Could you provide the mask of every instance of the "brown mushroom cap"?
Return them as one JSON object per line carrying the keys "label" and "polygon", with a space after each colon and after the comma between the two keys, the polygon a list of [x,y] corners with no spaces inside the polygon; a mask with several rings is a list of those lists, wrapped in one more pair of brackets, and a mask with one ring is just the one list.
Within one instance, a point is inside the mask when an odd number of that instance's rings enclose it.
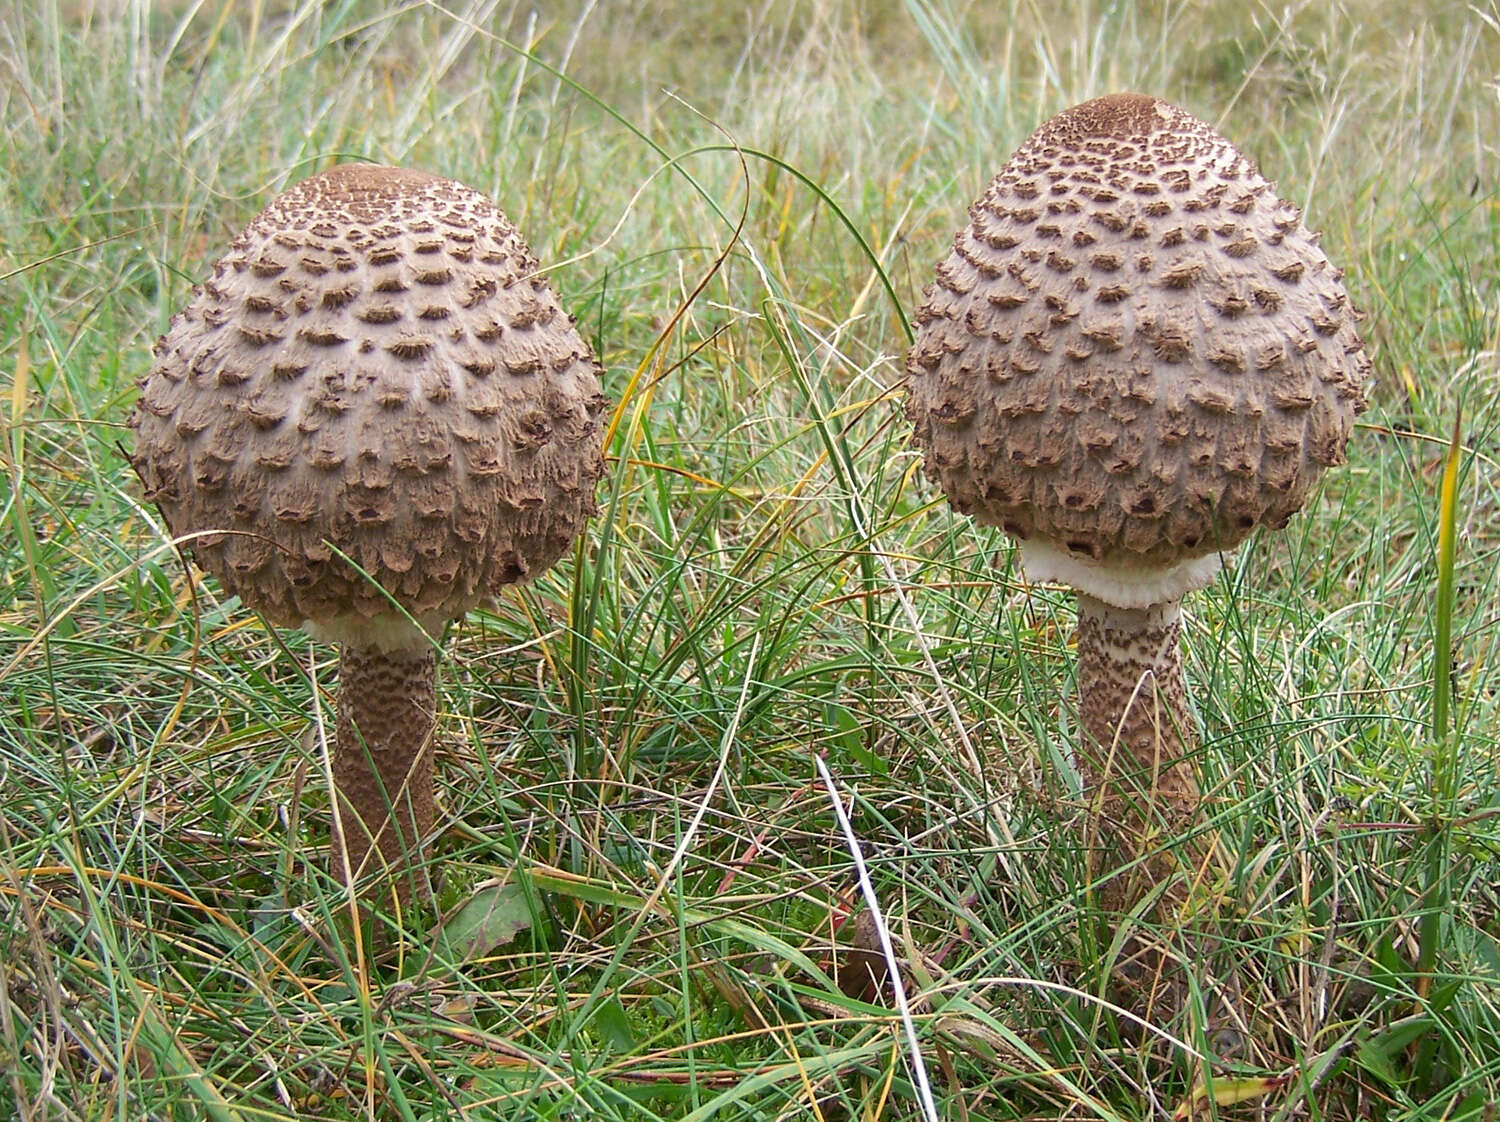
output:
{"label": "brown mushroom cap", "polygon": [[[174,535],[224,530],[188,543],[199,564],[271,621],[289,627],[311,622],[328,639],[385,650],[422,642],[391,599],[429,632],[558,560],[595,509],[594,490],[603,470],[599,415],[604,406],[596,363],[514,227],[486,197],[458,183],[415,170],[347,164],[305,180],[276,198],[239,236],[158,344],[136,414],[135,467]],[[369,575],[377,587],[334,553],[336,549]]]}
{"label": "brown mushroom cap", "polygon": [[1186,112],[1151,96],[1121,93],[1083,103],[1047,121],[1020,147],[972,208],[917,317],[917,339],[908,356],[909,412],[931,476],[957,509],[1022,541],[1022,561],[1032,579],[1060,579],[1104,601],[1134,608],[1176,597],[1211,580],[1220,558],[1261,524],[1280,529],[1301,506],[1323,468],[1341,463],[1370,367],[1342,281],[1293,207],[1224,137]]}

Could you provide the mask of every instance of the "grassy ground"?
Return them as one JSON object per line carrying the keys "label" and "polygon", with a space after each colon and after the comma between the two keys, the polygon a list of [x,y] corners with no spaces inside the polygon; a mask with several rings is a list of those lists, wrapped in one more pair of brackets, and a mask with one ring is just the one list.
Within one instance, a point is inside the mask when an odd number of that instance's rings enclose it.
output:
{"label": "grassy ground", "polygon": [[[1500,1095],[1500,779],[1500,379],[1499,12],[1493,4],[1027,3],[805,0],[740,7],[619,0],[536,16],[519,3],[40,1],[0,12],[0,414],[0,1112],[26,1118],[921,1118],[899,1020],[881,995],[850,982],[859,900],[849,853],[811,761],[822,752],[841,790],[912,990],[917,1033],[942,1117],[958,1119],[1225,1116],[1486,1119]],[[922,481],[900,409],[905,320],[971,199],[1036,123],[1075,100],[1125,87],[1161,93],[1222,127],[1307,211],[1364,309],[1380,380],[1349,457],[1286,534],[1253,540],[1230,575],[1186,603],[1187,664],[1206,744],[1200,765],[1227,851],[1203,877],[1198,915],[1162,943],[1192,950],[1196,1000],[1180,1013],[1142,1004],[1146,1029],[1103,1003],[1113,950],[1089,921],[1069,769],[1071,597],[1020,583],[1006,541],[953,516]],[[333,652],[262,623],[182,567],[126,465],[124,424],[154,339],[234,232],[287,182],[352,156],[423,165],[492,194],[528,235],[603,361],[618,410],[604,510],[574,561],[453,629],[441,673],[439,914],[413,912],[401,953],[377,957],[349,936],[326,866],[326,789],[312,714],[327,707]],[[1447,509],[1455,534],[1452,598],[1443,595],[1437,546]],[[1439,503],[1450,436],[1462,414],[1454,501]]]}

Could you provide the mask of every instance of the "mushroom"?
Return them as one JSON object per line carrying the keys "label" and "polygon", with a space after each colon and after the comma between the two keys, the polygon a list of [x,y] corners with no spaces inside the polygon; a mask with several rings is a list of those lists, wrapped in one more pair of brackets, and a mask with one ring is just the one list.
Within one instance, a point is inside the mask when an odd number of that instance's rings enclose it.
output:
{"label": "mushroom", "polygon": [[[929,478],[940,484],[954,509],[1015,538],[1028,579],[1067,583],[1078,592],[1079,769],[1121,861],[1150,855],[1152,834],[1174,835],[1195,822],[1200,796],[1192,763],[1196,737],[1179,655],[1180,598],[1212,581],[1224,558],[1258,526],[1280,529],[1301,508],[1324,468],[1341,464],[1370,366],[1344,285],[1299,214],[1227,139],[1183,110],[1154,97],[1125,92],[1084,102],[1045,122],[1014,154],[980,197],[925,294],[908,360],[909,413]],[[1160,853],[1144,862],[1152,879],[1161,880],[1173,863]]]}
{"label": "mushroom", "polygon": [[517,231],[487,198],[462,184],[415,170],[351,163],[306,179],[275,198],[235,240],[159,341],[131,423],[137,432],[132,463],[170,530],[224,589],[271,621],[341,645],[338,712],[332,770],[336,795],[334,873],[350,884],[370,865],[388,871],[401,900],[425,880],[417,858],[434,821],[432,739],[435,720],[435,640],[448,622],[548,568],[567,550],[596,506],[593,492],[603,471],[599,368]]}

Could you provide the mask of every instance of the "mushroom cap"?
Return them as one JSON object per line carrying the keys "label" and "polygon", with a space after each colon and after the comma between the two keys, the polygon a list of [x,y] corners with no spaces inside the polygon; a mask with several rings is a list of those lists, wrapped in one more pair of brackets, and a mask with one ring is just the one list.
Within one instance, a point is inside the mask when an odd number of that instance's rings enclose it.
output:
{"label": "mushroom cap", "polygon": [[414,170],[345,164],[301,182],[274,199],[239,235],[157,344],[135,414],[134,466],[173,534],[184,537],[198,564],[275,624],[309,627],[330,640],[392,650],[424,642],[403,611],[428,633],[557,561],[596,509],[594,491],[603,470],[599,367],[514,227],[486,197],[457,182]]}
{"label": "mushroom cap", "polygon": [[1280,529],[1301,506],[1324,468],[1341,463],[1370,367],[1342,281],[1299,214],[1227,139],[1183,110],[1154,97],[1126,93],[1086,101],[1045,122],[1015,153],[981,196],[928,289],[908,358],[909,412],[930,478],[939,483],[955,508],[1020,540],[1023,565],[1032,579],[1058,579],[1120,607],[1145,607],[1211,582],[1221,558],[1260,525]]}

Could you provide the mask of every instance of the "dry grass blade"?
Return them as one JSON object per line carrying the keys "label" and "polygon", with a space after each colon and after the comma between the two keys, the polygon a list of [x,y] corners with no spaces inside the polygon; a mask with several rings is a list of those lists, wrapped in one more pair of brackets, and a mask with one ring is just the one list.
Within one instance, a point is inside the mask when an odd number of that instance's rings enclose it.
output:
{"label": "dry grass blade", "polygon": [[908,1061],[914,1073],[921,1107],[928,1122],[938,1122],[938,1114],[900,967],[881,908],[860,848],[833,777],[820,755],[814,754],[813,759],[835,812],[840,830],[848,847],[864,902],[872,916],[881,951],[885,959],[888,980],[892,990],[908,1045]]}

